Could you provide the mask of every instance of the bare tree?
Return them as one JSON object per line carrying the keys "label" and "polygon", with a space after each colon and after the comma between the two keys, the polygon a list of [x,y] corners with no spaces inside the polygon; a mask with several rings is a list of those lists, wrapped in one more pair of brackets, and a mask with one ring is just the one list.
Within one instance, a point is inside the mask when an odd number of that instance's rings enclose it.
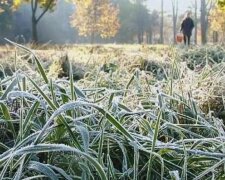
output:
{"label": "bare tree", "polygon": [[153,42],[153,38],[156,32],[158,33],[158,29],[160,22],[160,16],[158,11],[155,10],[150,13],[149,26],[150,24],[147,35],[148,43],[152,44]]}
{"label": "bare tree", "polygon": [[201,40],[202,44],[206,44],[207,40],[207,36],[206,34],[207,30],[206,15],[207,14],[206,11],[206,2],[205,0],[201,0]]}
{"label": "bare tree", "polygon": [[164,0],[161,0],[161,15],[160,30],[160,43],[163,44],[164,42],[163,32],[164,30]]}
{"label": "bare tree", "polygon": [[177,28],[177,24],[178,10],[178,0],[171,0],[172,4],[172,8],[173,18],[172,16],[173,20],[173,34],[174,44],[176,44],[176,38]]}
{"label": "bare tree", "polygon": [[195,25],[194,38],[195,44],[197,44],[197,35],[198,29],[198,25],[197,21],[198,23],[197,14],[197,9],[198,7],[197,0],[195,0],[194,8],[195,6],[194,10],[195,9],[194,13]]}
{"label": "bare tree", "polygon": [[215,5],[216,1],[212,0],[207,1],[205,0],[201,0],[201,19],[200,17],[201,21],[201,40],[202,44],[206,44],[207,43],[207,39],[208,23],[209,23],[208,19],[210,11]]}

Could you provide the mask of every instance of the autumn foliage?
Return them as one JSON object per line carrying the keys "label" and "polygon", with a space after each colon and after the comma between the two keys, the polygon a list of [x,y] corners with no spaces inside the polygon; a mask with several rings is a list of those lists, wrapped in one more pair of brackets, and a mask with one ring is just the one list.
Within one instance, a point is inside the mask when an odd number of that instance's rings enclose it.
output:
{"label": "autumn foliage", "polygon": [[225,0],[218,0],[217,3],[218,7],[222,10],[225,10]]}
{"label": "autumn foliage", "polygon": [[56,0],[33,0],[35,1],[27,0],[14,0],[13,3],[14,8],[16,8],[21,7],[19,6],[23,3],[30,3],[33,5],[31,6],[35,6],[39,5],[40,8],[45,8],[52,9],[56,4]]}
{"label": "autumn foliage", "polygon": [[225,11],[220,8],[217,7],[215,8],[212,10],[211,10],[209,18],[210,26],[210,27],[213,31],[220,32],[225,32]]}
{"label": "autumn foliage", "polygon": [[213,34],[213,41],[216,42],[220,41],[225,39],[225,6],[225,0],[218,0],[216,5],[212,8],[209,14],[209,27],[211,31]]}
{"label": "autumn foliage", "polygon": [[120,26],[118,18],[119,9],[116,7],[107,0],[88,0],[84,1],[77,1],[75,2],[76,6],[76,9],[74,13],[71,18],[71,26],[77,28],[80,36],[91,36],[93,41],[94,36],[98,35],[103,38],[107,38],[114,37],[118,31],[118,30]]}

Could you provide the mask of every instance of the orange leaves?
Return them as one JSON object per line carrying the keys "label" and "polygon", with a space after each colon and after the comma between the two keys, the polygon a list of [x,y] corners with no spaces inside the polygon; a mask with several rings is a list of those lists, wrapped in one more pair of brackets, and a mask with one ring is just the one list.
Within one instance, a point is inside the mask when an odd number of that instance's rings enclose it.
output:
{"label": "orange leaves", "polygon": [[101,36],[102,38],[106,38],[113,37],[115,36],[120,26],[119,23],[118,16],[118,12],[119,14],[118,8],[114,7],[109,1],[110,0],[87,0],[80,2],[78,0],[74,0],[76,1],[76,10],[74,14],[72,15],[71,20],[71,26],[77,28],[79,32],[79,35],[84,36],[89,36],[95,34]]}

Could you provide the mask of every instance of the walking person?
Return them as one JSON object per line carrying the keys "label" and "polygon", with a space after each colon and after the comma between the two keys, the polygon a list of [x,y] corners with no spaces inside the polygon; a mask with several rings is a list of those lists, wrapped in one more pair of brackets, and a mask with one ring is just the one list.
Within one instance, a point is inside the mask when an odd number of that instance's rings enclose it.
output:
{"label": "walking person", "polygon": [[194,27],[194,23],[191,17],[189,16],[191,16],[191,12],[187,12],[185,17],[182,22],[181,25],[180,31],[183,33],[184,42],[185,46],[187,43],[189,47],[190,45],[190,40],[192,33],[192,31]]}

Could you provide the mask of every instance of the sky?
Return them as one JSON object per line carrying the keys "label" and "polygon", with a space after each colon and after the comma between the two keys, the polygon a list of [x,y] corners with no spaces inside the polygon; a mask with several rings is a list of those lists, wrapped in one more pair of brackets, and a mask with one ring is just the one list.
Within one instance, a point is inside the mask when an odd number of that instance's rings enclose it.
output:
{"label": "sky", "polygon": [[[184,11],[190,10],[190,7],[193,7],[195,0],[178,0],[178,14],[183,14],[186,12]],[[161,0],[147,0],[147,4],[150,10],[155,10],[153,9],[160,10],[161,8]],[[171,14],[172,12],[172,5],[171,1],[173,0],[164,0],[164,6],[165,12],[168,12],[166,13]],[[192,11],[194,12],[194,7]],[[198,0],[197,0],[198,2],[200,1]]]}

